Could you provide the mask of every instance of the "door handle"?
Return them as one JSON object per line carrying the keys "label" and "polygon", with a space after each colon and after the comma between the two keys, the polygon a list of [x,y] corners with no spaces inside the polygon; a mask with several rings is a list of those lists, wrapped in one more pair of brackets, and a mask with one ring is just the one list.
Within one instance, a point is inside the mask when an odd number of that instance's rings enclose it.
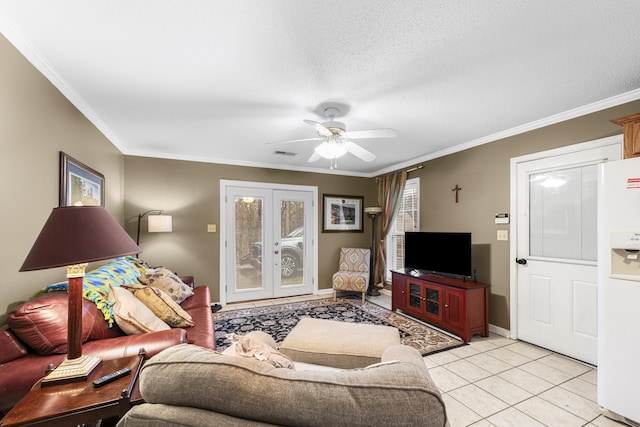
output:
{"label": "door handle", "polygon": [[527,260],[523,258],[516,258],[516,263],[520,264],[521,265],[525,265],[527,264]]}

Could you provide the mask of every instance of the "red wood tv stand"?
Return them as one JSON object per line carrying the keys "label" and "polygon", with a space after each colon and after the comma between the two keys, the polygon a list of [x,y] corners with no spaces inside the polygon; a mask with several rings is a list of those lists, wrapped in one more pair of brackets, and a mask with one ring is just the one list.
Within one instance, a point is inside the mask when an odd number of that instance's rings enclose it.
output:
{"label": "red wood tv stand", "polygon": [[428,274],[412,269],[401,269],[392,272],[392,311],[398,310],[459,336],[467,343],[474,334],[480,334],[485,337],[489,337],[488,324],[488,302],[489,284]]}

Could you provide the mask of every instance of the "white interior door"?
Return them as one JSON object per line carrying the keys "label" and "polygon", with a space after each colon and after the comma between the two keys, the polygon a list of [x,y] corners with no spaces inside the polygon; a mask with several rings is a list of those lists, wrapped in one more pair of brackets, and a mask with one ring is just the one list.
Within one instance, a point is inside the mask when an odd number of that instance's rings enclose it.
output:
{"label": "white interior door", "polygon": [[597,191],[598,183],[597,164],[603,161],[619,159],[621,155],[620,144],[612,144],[559,155],[555,152],[546,157],[517,163],[516,170],[516,252],[516,284],[517,338],[595,365],[597,361]]}
{"label": "white interior door", "polygon": [[315,260],[317,253],[315,246],[317,225],[314,204],[316,193],[305,187],[301,189],[278,189],[262,184],[221,185],[221,194],[225,194],[224,201],[224,236],[221,236],[221,266],[221,283],[226,284],[221,289],[221,303],[234,302],[306,294],[314,292],[316,275]]}

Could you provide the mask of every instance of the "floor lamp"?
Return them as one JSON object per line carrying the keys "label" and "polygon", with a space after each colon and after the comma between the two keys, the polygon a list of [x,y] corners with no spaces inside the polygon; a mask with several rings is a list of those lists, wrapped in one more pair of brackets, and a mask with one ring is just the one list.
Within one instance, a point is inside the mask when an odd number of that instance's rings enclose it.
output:
{"label": "floor lamp", "polygon": [[382,207],[368,207],[364,209],[365,213],[371,217],[372,225],[372,241],[370,255],[370,269],[369,286],[367,291],[367,295],[372,296],[379,296],[380,294],[375,283],[377,254],[376,221],[377,217],[382,211]]}
{"label": "floor lamp", "polygon": [[89,262],[104,260],[139,253],[140,249],[131,238],[109,213],[101,206],[68,206],[54,208],[19,271],[30,271],[61,267],[66,267],[68,282],[68,340],[67,357],[60,365],[43,379],[42,386],[86,380],[93,369],[100,364],[101,358],[82,356],[82,308],[83,280],[85,269]]}
{"label": "floor lamp", "polygon": [[[136,244],[139,246],[141,221],[146,216],[148,216],[148,232],[172,232],[172,216],[168,215],[163,215],[164,210],[149,210],[145,212],[138,215],[137,225]],[[158,213],[152,215],[151,213]]]}

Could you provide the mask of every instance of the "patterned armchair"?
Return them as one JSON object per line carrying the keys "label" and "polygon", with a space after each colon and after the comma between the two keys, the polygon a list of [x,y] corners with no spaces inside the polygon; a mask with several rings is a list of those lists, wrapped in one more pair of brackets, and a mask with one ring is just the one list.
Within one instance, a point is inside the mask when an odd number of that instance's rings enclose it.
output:
{"label": "patterned armchair", "polygon": [[334,301],[336,297],[337,290],[360,292],[362,293],[362,302],[365,303],[365,294],[367,290],[369,281],[370,253],[370,249],[354,248],[341,248],[339,262],[339,271],[333,274],[332,285],[334,292]]}

